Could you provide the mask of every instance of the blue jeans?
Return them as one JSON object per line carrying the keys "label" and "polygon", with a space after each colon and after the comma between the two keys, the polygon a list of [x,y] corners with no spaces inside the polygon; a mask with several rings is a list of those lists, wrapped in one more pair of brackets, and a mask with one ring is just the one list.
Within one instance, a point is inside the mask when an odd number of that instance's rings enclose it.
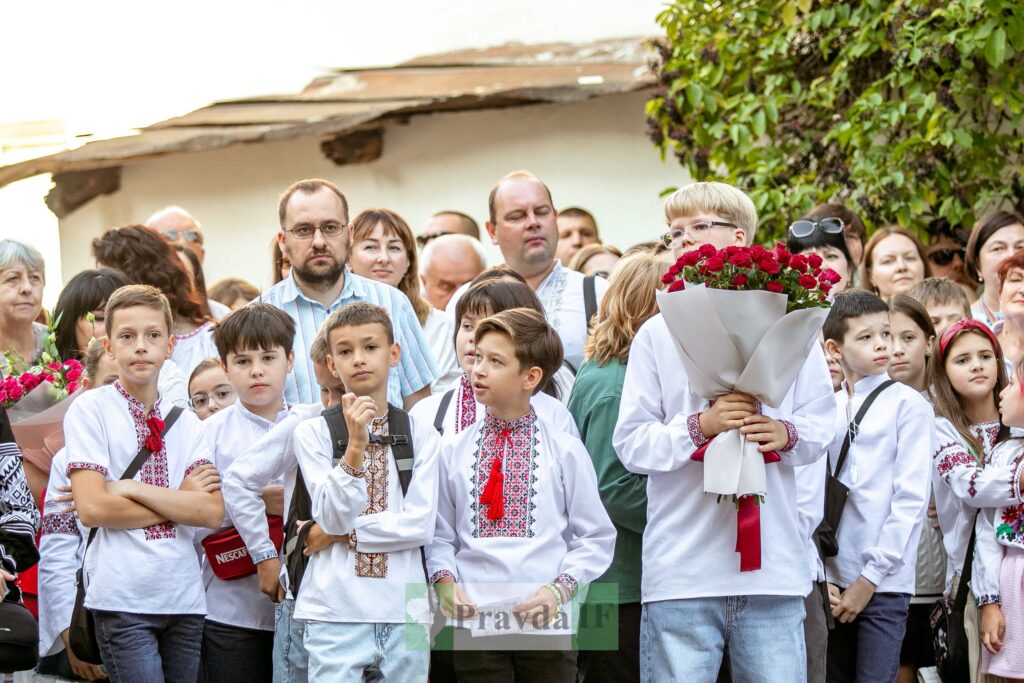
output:
{"label": "blue jeans", "polygon": [[429,665],[429,649],[411,649],[407,647],[404,624],[338,623],[305,621],[304,642],[309,658],[309,679],[315,681],[394,681],[398,683],[413,683],[427,680]]}
{"label": "blue jeans", "polygon": [[304,623],[293,618],[295,602],[294,598],[285,598],[275,609],[275,628],[273,652],[273,683],[308,683],[308,657],[303,640]]}
{"label": "blue jeans", "polygon": [[732,683],[804,683],[806,679],[806,660],[803,624],[805,613],[803,597],[752,595],[659,601],[644,604],[641,622],[641,682],[660,683],[664,681],[685,681],[695,683],[715,683],[723,658],[724,651],[727,645]]}
{"label": "blue jeans", "polygon": [[900,651],[905,633],[910,600],[910,594],[892,593],[875,593],[865,608],[852,622],[845,624],[836,621],[834,630],[828,635],[827,678],[829,682],[887,683],[895,680],[898,672]]}
{"label": "blue jeans", "polygon": [[93,610],[95,628],[103,665],[112,683],[158,683],[196,680],[199,666],[204,619],[203,615],[150,615]]}

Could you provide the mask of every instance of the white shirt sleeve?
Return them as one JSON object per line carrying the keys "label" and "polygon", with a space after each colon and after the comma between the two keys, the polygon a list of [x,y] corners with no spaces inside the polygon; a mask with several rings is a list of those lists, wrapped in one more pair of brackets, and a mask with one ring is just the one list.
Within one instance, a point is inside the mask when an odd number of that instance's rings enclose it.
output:
{"label": "white shirt sleeve", "polygon": [[448,574],[454,580],[458,581],[456,555],[459,545],[458,539],[455,502],[449,478],[449,471],[454,465],[454,445],[463,440],[443,442],[439,463],[437,510],[435,518],[435,526],[432,540],[424,547],[427,564],[428,581],[434,582],[443,575]]}
{"label": "white shirt sleeve", "polygon": [[262,497],[263,488],[283,476],[292,460],[292,435],[302,416],[293,413],[274,426],[237,458],[222,475],[222,489],[225,508],[246,546],[254,563],[275,557],[279,554],[271,540],[266,514],[266,507]]}
{"label": "white shirt sleeve", "polygon": [[[404,498],[400,510],[389,509],[382,512],[360,516],[355,521],[357,551],[367,553],[379,553],[392,552],[424,546],[430,541],[434,531],[437,501],[438,477],[441,443],[440,437],[430,424],[410,419],[411,438],[414,449],[414,465],[408,493]],[[388,485],[398,486],[397,480]]]}
{"label": "white shirt sleeve", "polygon": [[350,533],[355,526],[355,520],[366,507],[368,500],[365,481],[362,476],[354,476],[347,471],[343,462],[333,467],[333,452],[325,421],[321,416],[303,422],[295,428],[294,437],[295,454],[312,502],[312,516],[326,534],[343,535]]}
{"label": "white shirt sleeve", "polygon": [[558,463],[566,498],[566,512],[569,524],[568,552],[562,561],[560,574],[567,574],[580,583],[588,584],[602,575],[611,564],[615,546],[616,532],[600,498],[596,475],[591,458],[582,443],[577,439],[564,439],[558,452]]}
{"label": "white shirt sleeve", "polygon": [[[614,447],[626,469],[638,474],[655,474],[677,470],[686,465],[697,448],[691,435],[686,414],[665,415],[662,405],[662,379],[655,363],[658,353],[651,332],[651,320],[636,333],[631,346],[626,370],[619,415],[613,438]],[[686,380],[680,376],[664,380],[677,382]]]}
{"label": "white shirt sleeve", "polygon": [[934,469],[940,479],[952,492],[957,499],[973,508],[996,507],[1014,504],[1019,500],[1014,475],[1015,463],[991,463],[987,465],[980,463],[964,446],[963,439],[948,420],[937,419],[937,446],[933,458]]}
{"label": "white shirt sleeve", "polygon": [[998,542],[995,531],[995,517],[998,512],[997,508],[988,508],[981,511],[978,516],[975,529],[976,535],[975,548],[970,585],[979,606],[981,605],[999,603],[999,577],[1004,549]]}
{"label": "white shirt sleeve", "polygon": [[56,504],[52,498],[60,494],[57,487],[67,483],[62,453],[53,460],[44,508],[38,572],[40,641],[39,646],[41,657],[64,649],[59,634],[70,626],[73,608],[77,593],[76,573],[81,563],[82,534],[74,513],[65,511],[68,504]]}
{"label": "white shirt sleeve", "polygon": [[930,495],[930,463],[926,454],[934,452],[935,436],[934,414],[931,407],[923,398],[906,404],[906,414],[898,417],[896,439],[897,450],[893,472],[893,485],[888,516],[884,522],[874,543],[866,539],[867,545],[862,556],[865,563],[861,573],[867,579],[877,586],[885,576],[900,568],[915,528],[923,518]]}

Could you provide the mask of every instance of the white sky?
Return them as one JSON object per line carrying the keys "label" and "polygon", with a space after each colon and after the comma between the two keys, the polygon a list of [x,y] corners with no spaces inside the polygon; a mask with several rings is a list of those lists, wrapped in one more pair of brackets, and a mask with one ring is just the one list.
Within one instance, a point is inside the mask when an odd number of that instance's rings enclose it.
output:
{"label": "white sky", "polygon": [[[665,0],[387,0],[380,2],[309,0],[286,3],[263,0],[179,0],[174,3],[145,3],[116,0],[101,3],[55,0],[49,3],[2,2],[0,13],[0,123],[50,119],[64,119],[69,135],[88,134],[111,136],[198,108],[216,100],[297,91],[318,75],[332,68],[388,65],[417,56],[468,47],[486,47],[509,42],[577,42],[617,36],[657,35],[656,18]],[[0,236],[25,240],[40,249],[48,261],[45,305],[53,305],[61,284],[56,220],[41,201],[50,185],[48,177],[37,177],[0,189]]]}

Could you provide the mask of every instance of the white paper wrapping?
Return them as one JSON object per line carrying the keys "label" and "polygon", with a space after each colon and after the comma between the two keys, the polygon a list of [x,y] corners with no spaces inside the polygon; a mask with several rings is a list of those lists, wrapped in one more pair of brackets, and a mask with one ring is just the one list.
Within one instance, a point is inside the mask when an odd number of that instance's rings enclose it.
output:
{"label": "white paper wrapping", "polygon": [[[676,292],[657,291],[658,306],[673,337],[689,382],[695,393],[708,400],[735,391],[750,394],[766,405],[779,407],[805,362],[828,313],[828,308],[805,309],[786,313],[787,295],[763,291],[737,291],[707,288],[702,284],[688,284],[684,290]],[[747,443],[737,429],[720,433],[708,447],[704,456],[704,492],[726,495],[765,495],[765,462],[756,444]]]}

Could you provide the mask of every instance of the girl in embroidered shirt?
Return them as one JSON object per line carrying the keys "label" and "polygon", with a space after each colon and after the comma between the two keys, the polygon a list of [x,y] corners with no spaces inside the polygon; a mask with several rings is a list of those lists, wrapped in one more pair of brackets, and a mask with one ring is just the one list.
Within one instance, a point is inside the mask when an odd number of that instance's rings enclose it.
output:
{"label": "girl in embroidered shirt", "polygon": [[[1014,681],[1024,680],[1024,567],[1024,503],[1024,493],[1021,489],[1021,472],[1024,468],[1024,440],[1016,438],[1002,445],[992,453],[992,465],[997,466],[1013,466],[1016,498],[1012,504],[986,509],[979,515],[976,529],[977,537],[972,581],[981,609],[980,635],[985,648],[982,652],[982,672],[992,676],[1001,676]],[[1024,372],[1024,364],[1019,364],[1010,383],[1000,394],[1000,412],[1005,425],[1024,428],[1024,386],[1020,383]]]}

